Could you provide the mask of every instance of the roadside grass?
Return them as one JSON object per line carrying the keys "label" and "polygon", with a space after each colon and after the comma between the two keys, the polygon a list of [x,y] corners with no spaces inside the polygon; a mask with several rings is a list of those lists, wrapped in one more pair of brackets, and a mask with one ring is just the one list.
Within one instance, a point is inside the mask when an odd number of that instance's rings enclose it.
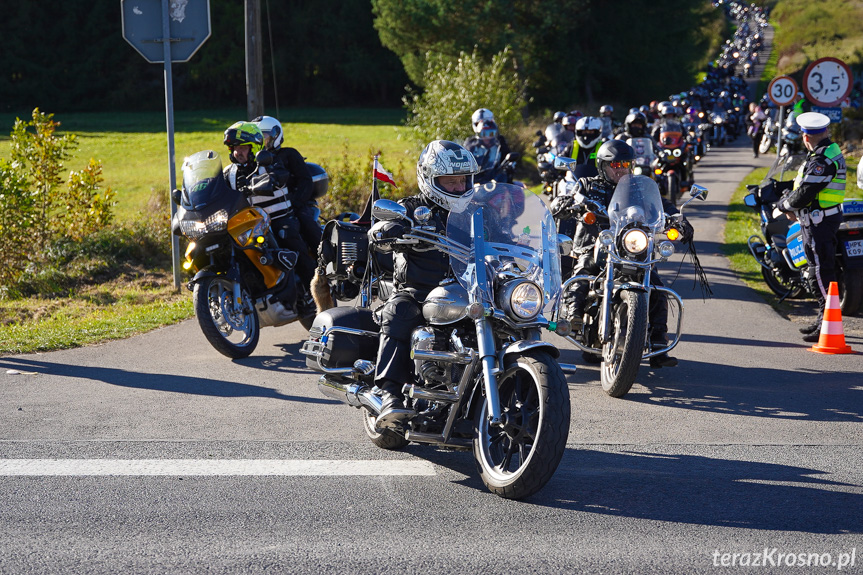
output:
{"label": "roadside grass", "polygon": [[12,300],[0,300],[0,354],[27,353],[76,347],[113,339],[118,339],[174,323],[193,315],[191,298],[185,294],[174,291],[170,274],[145,273],[146,280],[127,278],[78,290],[58,298],[24,298]]}
{"label": "roadside grass", "polygon": [[[64,114],[53,110],[41,110],[46,113],[54,113],[54,120],[61,122],[59,133],[69,132],[78,135],[78,147],[64,166],[67,171],[81,169],[91,157],[103,162],[104,187],[111,187],[117,194],[115,213],[119,222],[138,220],[152,194],[167,196],[169,185],[166,115],[150,112]],[[371,189],[371,154],[380,151],[382,164],[400,180],[415,183],[416,149],[406,137],[407,129],[402,126],[404,111],[399,109],[292,109],[281,113],[286,145],[294,147],[309,161],[321,164],[329,171],[343,160],[345,149],[359,171],[368,157],[368,185]],[[224,130],[235,121],[245,118],[245,110],[181,111],[175,112],[175,158],[177,187],[182,183],[181,165],[184,157],[201,150],[211,149],[219,152],[224,166],[230,161],[222,142]],[[0,115],[0,157],[8,158],[10,146],[9,134],[14,126],[15,115]]]}

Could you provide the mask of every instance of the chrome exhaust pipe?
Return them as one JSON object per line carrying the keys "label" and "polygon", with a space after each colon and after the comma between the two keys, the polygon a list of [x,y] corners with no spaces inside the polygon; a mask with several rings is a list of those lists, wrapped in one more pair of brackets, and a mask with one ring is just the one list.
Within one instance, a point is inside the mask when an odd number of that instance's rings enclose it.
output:
{"label": "chrome exhaust pipe", "polygon": [[326,375],[322,375],[318,383],[318,388],[321,393],[326,396],[356,408],[366,407],[376,417],[381,411],[382,401],[380,397],[372,393],[368,386],[364,384],[353,383],[346,385],[342,383],[328,379]]}

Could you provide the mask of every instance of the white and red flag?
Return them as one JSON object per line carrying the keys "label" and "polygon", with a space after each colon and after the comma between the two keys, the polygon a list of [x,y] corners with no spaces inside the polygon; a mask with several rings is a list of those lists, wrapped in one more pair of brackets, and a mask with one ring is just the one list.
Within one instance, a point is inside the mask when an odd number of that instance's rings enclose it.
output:
{"label": "white and red flag", "polygon": [[376,156],[374,159],[374,177],[375,179],[392,185],[397,187],[394,179],[393,174],[385,170],[379,162]]}

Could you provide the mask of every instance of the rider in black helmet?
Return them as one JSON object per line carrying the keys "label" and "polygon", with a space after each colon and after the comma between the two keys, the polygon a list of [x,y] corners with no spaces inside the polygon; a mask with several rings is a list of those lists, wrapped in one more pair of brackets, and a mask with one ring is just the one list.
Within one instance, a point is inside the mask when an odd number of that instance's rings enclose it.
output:
{"label": "rider in black helmet", "polygon": [[[600,223],[589,224],[573,219],[566,219],[566,214],[575,204],[575,197],[578,192],[584,197],[607,208],[618,182],[626,175],[630,174],[635,153],[632,147],[622,140],[609,140],[598,149],[596,160],[598,176],[579,178],[572,195],[560,196],[552,202],[551,211],[560,221],[560,232],[574,238],[573,250],[594,244],[602,228]],[[649,307],[650,338],[653,343],[664,345],[667,341],[667,302],[664,296],[652,292]],[[588,287],[587,282],[578,282],[577,287],[564,294],[562,314],[577,326],[581,324]],[[562,257],[562,265],[564,276],[584,274],[594,275],[600,271],[593,257],[593,251],[589,250],[575,261],[571,256]],[[677,366],[678,360],[665,353],[650,358],[651,367],[656,368]],[[663,207],[666,214],[678,214],[678,208],[663,198]],[[655,269],[651,273],[651,284],[658,287],[663,285]]]}

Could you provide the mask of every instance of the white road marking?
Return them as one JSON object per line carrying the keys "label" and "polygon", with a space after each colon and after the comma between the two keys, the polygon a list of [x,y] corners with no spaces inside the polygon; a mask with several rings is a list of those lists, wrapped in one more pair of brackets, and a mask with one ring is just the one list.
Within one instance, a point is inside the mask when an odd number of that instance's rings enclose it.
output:
{"label": "white road marking", "polygon": [[217,459],[0,459],[0,476],[418,476],[435,475],[434,467],[430,462],[407,460],[307,460]]}

